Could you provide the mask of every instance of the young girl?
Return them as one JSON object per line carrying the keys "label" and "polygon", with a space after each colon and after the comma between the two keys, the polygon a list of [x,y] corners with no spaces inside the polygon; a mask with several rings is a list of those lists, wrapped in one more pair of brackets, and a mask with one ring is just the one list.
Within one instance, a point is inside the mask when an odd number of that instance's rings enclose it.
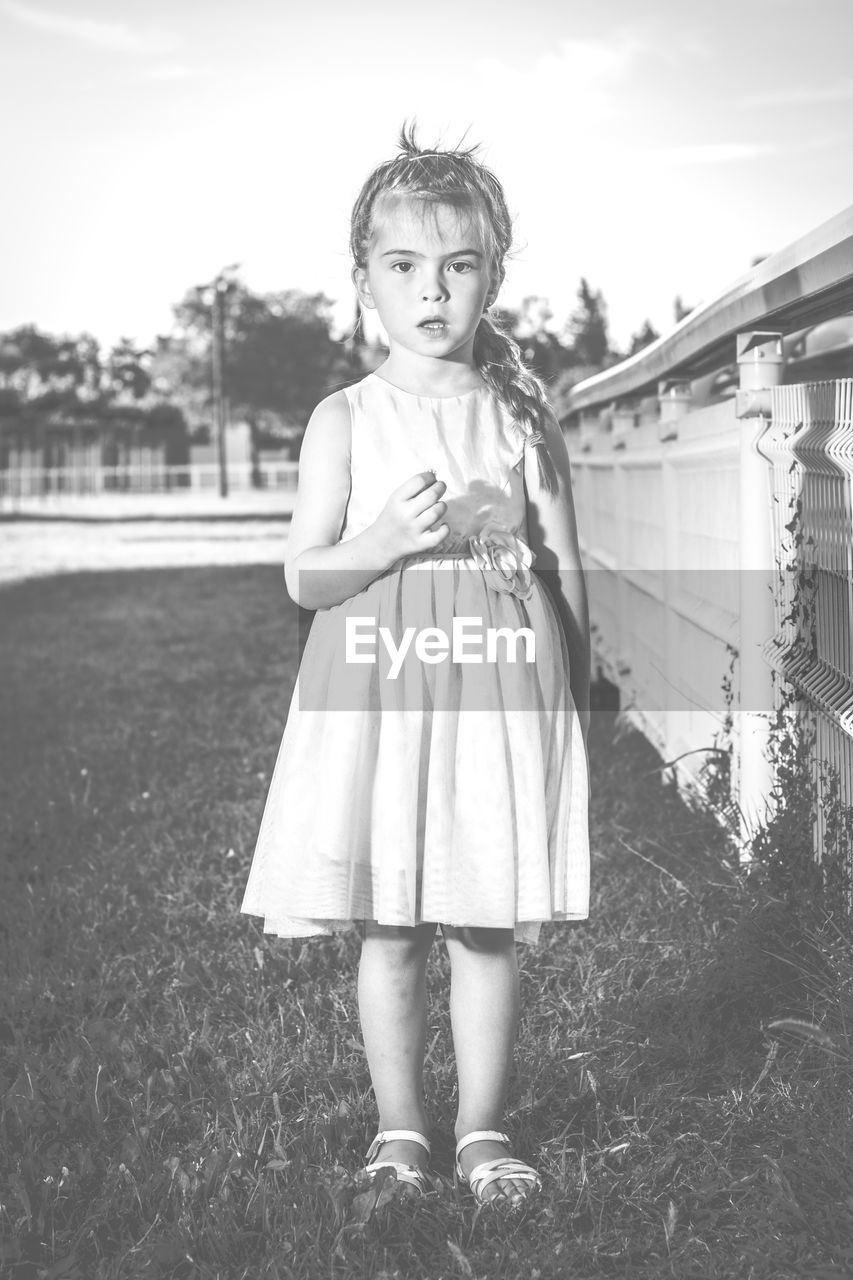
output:
{"label": "young girl", "polygon": [[314,612],[260,828],[242,911],[265,916],[265,932],[299,938],[358,926],[362,939],[358,984],[359,1015],[379,1116],[379,1130],[367,1153],[367,1172],[391,1165],[410,1196],[428,1191],[429,1137],[423,1097],[427,959],[439,924],[451,963],[450,1012],[458,1078],[456,1175],[481,1203],[521,1204],[542,1185],[536,1171],[508,1154],[509,1138],[501,1129],[520,1006],[515,942],[536,943],[542,921],[586,919],[589,899],[588,799],[589,627],[565,442],[539,382],[522,364],[518,347],[487,316],[503,280],[513,230],[501,184],[470,150],[420,151],[404,125],[397,156],[372,171],[354,205],[351,223],[352,276],[362,307],[377,309],[390,349],[381,368],[319,403],[306,428],[284,571],[292,600]]}

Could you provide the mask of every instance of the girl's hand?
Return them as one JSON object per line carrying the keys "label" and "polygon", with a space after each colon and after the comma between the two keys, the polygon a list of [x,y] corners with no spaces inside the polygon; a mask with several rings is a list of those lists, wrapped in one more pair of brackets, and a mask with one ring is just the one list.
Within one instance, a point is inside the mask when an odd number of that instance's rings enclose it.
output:
{"label": "girl's hand", "polygon": [[436,480],[433,471],[416,473],[392,493],[372,527],[392,560],[414,553],[428,551],[441,544],[450,532],[448,524],[435,524],[447,511],[447,504],[440,500],[447,487],[443,481]]}

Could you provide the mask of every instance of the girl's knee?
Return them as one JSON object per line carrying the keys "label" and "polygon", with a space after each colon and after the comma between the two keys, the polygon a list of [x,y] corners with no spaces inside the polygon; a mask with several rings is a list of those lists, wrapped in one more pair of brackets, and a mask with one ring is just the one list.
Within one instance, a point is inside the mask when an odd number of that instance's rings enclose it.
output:
{"label": "girl's knee", "polygon": [[442,933],[451,953],[457,946],[467,951],[491,954],[514,950],[514,930],[510,928],[493,928],[478,926],[450,926],[442,924]]}
{"label": "girl's knee", "polygon": [[390,955],[394,956],[396,962],[403,964],[425,958],[431,947],[436,927],[435,923],[412,926],[404,926],[382,925],[373,920],[363,920],[358,923],[363,947],[367,945],[374,949],[378,948]]}

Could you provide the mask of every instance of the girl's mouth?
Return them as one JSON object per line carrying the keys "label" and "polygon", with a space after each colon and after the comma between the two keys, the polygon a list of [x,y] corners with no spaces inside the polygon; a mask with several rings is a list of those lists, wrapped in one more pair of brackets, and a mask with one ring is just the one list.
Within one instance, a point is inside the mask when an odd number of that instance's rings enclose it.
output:
{"label": "girl's mouth", "polygon": [[446,322],[441,320],[428,320],[420,323],[418,327],[427,331],[439,333],[444,331],[447,326]]}

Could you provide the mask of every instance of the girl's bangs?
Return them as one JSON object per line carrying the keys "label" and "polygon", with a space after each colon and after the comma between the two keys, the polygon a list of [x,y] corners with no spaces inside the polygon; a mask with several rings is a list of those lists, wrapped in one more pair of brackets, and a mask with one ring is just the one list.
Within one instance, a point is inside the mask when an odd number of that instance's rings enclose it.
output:
{"label": "girl's bangs", "polygon": [[415,188],[384,189],[378,194],[374,206],[371,234],[371,241],[375,238],[376,228],[383,218],[401,211],[419,215],[422,226],[426,226],[429,219],[434,233],[439,231],[439,210],[451,208],[457,215],[460,235],[467,236],[474,232],[479,246],[489,259],[496,257],[496,248],[494,234],[488,214],[480,197],[470,192],[461,190],[442,192],[419,190]]}

